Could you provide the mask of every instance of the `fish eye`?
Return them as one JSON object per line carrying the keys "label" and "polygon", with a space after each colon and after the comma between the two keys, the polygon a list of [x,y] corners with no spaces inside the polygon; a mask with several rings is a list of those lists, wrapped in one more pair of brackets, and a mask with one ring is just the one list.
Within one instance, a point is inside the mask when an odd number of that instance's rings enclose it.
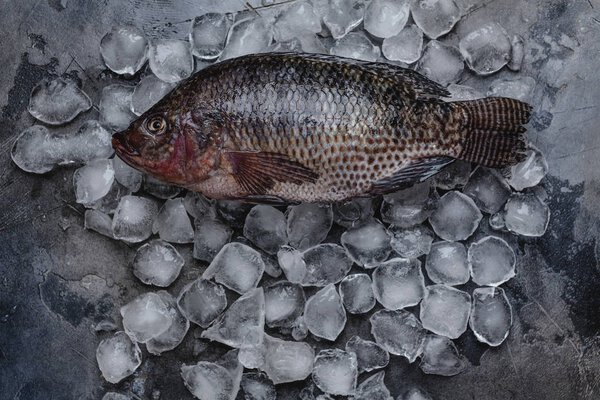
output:
{"label": "fish eye", "polygon": [[146,125],[146,130],[150,133],[154,135],[159,135],[165,133],[165,132],[167,128],[167,122],[164,117],[159,116],[155,116],[147,120]]}

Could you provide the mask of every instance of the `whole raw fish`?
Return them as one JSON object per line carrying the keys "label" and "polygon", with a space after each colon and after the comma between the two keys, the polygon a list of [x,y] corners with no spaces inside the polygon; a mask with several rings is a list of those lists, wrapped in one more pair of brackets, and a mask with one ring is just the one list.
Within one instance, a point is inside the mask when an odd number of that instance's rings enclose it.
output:
{"label": "whole raw fish", "polygon": [[525,147],[523,134],[531,112],[531,106],[514,99],[498,98],[453,102],[443,101],[450,95],[443,87],[411,70],[383,63],[366,62],[325,55],[277,53],[251,55],[225,61],[203,69],[185,81],[130,125],[128,129],[112,136],[117,155],[131,165],[163,181],[188,188],[213,198],[259,201],[338,201],[357,196],[386,193],[429,178],[457,158],[490,167],[502,167],[514,164],[522,159]]}

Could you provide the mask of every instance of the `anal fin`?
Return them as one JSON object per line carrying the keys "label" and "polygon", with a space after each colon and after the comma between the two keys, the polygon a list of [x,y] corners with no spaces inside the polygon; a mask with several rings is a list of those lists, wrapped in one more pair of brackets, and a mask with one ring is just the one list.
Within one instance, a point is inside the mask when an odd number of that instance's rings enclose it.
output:
{"label": "anal fin", "polygon": [[244,190],[250,194],[257,195],[263,195],[278,182],[286,182],[300,185],[304,183],[308,183],[315,182],[319,176],[309,168],[283,154],[266,152],[229,151],[226,154],[233,168],[234,179]]}
{"label": "anal fin", "polygon": [[446,166],[455,161],[455,159],[450,157],[432,157],[419,159],[413,161],[390,176],[375,182],[372,187],[370,193],[377,195],[384,194],[399,190],[425,180],[441,171]]}

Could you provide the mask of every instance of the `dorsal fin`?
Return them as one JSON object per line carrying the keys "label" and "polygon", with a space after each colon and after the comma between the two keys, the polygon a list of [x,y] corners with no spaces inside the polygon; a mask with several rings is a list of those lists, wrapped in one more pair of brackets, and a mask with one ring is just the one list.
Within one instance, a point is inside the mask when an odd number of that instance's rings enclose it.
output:
{"label": "dorsal fin", "polygon": [[413,70],[392,64],[375,62],[364,61],[331,55],[322,54],[283,52],[278,53],[265,53],[253,55],[250,57],[297,57],[310,60],[332,63],[342,63],[348,65],[353,65],[365,70],[382,75],[395,82],[403,96],[412,99],[420,99],[432,97],[438,98],[443,97],[450,97],[450,93],[441,85],[429,79]]}

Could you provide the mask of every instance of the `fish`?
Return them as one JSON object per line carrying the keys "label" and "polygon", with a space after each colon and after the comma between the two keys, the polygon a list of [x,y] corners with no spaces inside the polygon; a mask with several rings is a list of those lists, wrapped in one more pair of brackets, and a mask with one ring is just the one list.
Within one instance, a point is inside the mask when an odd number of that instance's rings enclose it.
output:
{"label": "fish", "polygon": [[385,63],[369,62],[328,55],[297,53],[265,53],[244,56],[219,62],[201,70],[184,81],[124,130],[113,135],[112,142],[116,154],[131,166],[167,183],[174,184],[216,199],[231,199],[270,203],[313,202],[339,202],[355,197],[373,196],[392,192],[428,179],[456,160],[465,160],[485,167],[500,168],[513,165],[523,160],[526,149],[525,132],[533,107],[516,99],[496,97],[467,101],[451,101],[449,93],[444,87],[412,70]]}

